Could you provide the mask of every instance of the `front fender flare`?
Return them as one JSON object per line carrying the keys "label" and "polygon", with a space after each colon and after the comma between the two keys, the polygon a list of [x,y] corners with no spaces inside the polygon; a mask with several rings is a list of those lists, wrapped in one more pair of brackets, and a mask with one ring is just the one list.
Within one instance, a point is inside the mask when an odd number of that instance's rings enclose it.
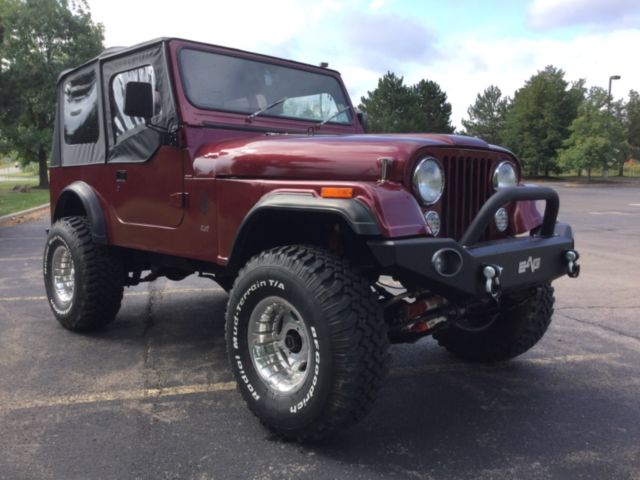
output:
{"label": "front fender flare", "polygon": [[270,211],[321,213],[328,213],[340,218],[350,227],[355,234],[366,236],[381,236],[382,232],[374,215],[368,206],[356,199],[336,199],[319,197],[309,193],[285,192],[266,195],[249,211],[239,227],[231,252],[229,265],[233,266],[241,256],[243,246],[246,240],[252,222],[265,212]]}

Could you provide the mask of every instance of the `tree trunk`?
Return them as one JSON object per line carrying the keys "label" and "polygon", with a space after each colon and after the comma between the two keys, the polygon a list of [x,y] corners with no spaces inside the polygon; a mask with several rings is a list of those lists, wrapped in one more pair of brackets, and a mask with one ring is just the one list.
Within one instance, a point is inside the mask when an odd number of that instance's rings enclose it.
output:
{"label": "tree trunk", "polygon": [[48,167],[47,162],[47,152],[45,148],[40,148],[38,154],[39,178],[39,188],[45,189],[49,188]]}
{"label": "tree trunk", "polygon": [[587,170],[588,178],[588,182],[591,182],[591,172],[592,172],[591,168],[588,168]]}
{"label": "tree trunk", "polygon": [[624,176],[624,166],[625,162],[623,160],[620,164],[619,169],[619,176],[622,177]]}

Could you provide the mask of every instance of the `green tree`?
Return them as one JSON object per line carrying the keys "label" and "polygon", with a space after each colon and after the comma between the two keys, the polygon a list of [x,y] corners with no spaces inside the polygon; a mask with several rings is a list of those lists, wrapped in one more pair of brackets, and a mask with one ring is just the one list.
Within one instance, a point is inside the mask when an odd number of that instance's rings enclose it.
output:
{"label": "green tree", "polygon": [[410,89],[414,114],[412,115],[413,121],[413,131],[422,132],[445,133],[453,133],[454,129],[451,124],[451,105],[447,100],[447,96],[436,82],[422,79]]}
{"label": "green tree", "polygon": [[574,170],[586,170],[590,181],[592,169],[601,167],[603,171],[607,166],[616,165],[621,159],[625,159],[629,152],[629,147],[625,137],[625,131],[624,126],[619,116],[615,115],[608,105],[608,94],[603,88],[593,87],[589,91],[585,100],[578,109],[578,114],[569,128],[570,135],[563,143],[563,147],[560,151],[559,160],[561,166]]}
{"label": "green tree", "polygon": [[509,101],[509,97],[502,97],[502,92],[497,86],[491,85],[485,89],[483,93],[477,95],[475,103],[468,108],[467,112],[469,116],[468,120],[462,119],[462,124],[466,135],[479,137],[492,144],[498,145],[503,143],[502,138],[502,134],[505,127],[506,117]]}
{"label": "green tree", "polygon": [[569,134],[569,126],[576,117],[578,108],[584,97],[584,81],[581,80],[570,86],[564,78],[564,71],[548,65],[544,70],[539,71],[528,80],[523,87],[516,92],[507,114],[504,135],[504,143],[521,157],[529,175],[538,175],[542,172],[546,177],[553,171],[559,171],[556,153]]}
{"label": "green tree", "polygon": [[368,130],[373,133],[384,132],[392,133],[409,131],[410,127],[411,105],[411,95],[409,89],[404,83],[404,78],[396,76],[393,72],[387,72],[384,76],[379,79],[377,87],[373,92],[368,91],[366,97],[361,97],[360,110],[367,113],[369,117],[369,125]]}
{"label": "green tree", "polygon": [[[640,153],[640,94],[634,90],[629,91],[629,99],[625,106],[625,119],[626,139],[631,149],[631,153],[637,158]],[[619,174],[623,176],[623,168],[624,162],[619,167]]]}
{"label": "green tree", "polygon": [[58,75],[65,69],[82,63],[103,51],[103,28],[101,24],[95,24],[92,20],[86,0],[77,0],[70,2],[66,0],[0,0],[0,126],[5,149],[15,151],[23,164],[37,161],[39,168],[39,187],[48,187],[47,162],[50,150],[55,106],[55,86]]}
{"label": "green tree", "polygon": [[361,97],[361,103],[358,109],[369,114],[369,131],[376,133],[429,132],[452,133],[453,129],[450,122],[451,106],[447,101],[447,97],[436,82],[428,80],[423,80],[412,86],[405,85],[403,77],[399,77],[388,71],[378,82],[377,88],[373,91],[368,91],[366,97]]}

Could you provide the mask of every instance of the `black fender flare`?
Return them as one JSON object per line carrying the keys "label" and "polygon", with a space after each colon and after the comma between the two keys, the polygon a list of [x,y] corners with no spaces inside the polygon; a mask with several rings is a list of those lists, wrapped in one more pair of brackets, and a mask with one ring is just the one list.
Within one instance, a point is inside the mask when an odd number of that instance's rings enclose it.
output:
{"label": "black fender flare", "polygon": [[338,199],[318,197],[310,193],[284,192],[277,192],[266,195],[255,204],[245,217],[238,230],[232,248],[228,266],[239,269],[238,260],[242,255],[242,249],[250,230],[251,224],[262,214],[269,211],[320,213],[328,213],[340,218],[358,235],[369,236],[380,236],[382,233],[374,215],[368,206],[356,199]]}
{"label": "black fender flare", "polygon": [[91,227],[91,233],[93,241],[98,244],[108,244],[105,218],[98,196],[91,186],[82,181],[76,181],[64,188],[58,197],[51,221],[55,221],[59,218],[65,216],[65,210],[69,202],[75,199],[79,200],[89,220]]}

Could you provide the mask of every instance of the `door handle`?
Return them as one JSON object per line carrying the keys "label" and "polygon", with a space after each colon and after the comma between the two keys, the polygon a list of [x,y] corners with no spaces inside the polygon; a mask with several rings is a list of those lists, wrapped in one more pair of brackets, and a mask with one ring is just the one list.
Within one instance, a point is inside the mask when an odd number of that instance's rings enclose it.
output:
{"label": "door handle", "polygon": [[119,182],[126,182],[127,178],[127,171],[125,170],[117,170],[115,175],[116,177],[116,181]]}

